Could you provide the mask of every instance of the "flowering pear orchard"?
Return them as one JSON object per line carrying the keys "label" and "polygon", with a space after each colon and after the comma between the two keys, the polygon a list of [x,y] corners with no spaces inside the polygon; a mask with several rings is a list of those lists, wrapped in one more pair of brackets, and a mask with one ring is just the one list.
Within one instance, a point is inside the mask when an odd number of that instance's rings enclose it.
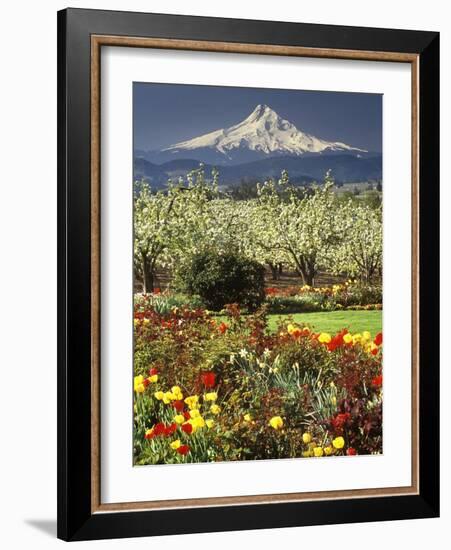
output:
{"label": "flowering pear orchard", "polygon": [[[207,182],[202,167],[176,183],[169,183],[166,191],[153,192],[143,181],[135,184],[134,237],[135,282],[134,315],[134,465],[286,458],[324,458],[382,453],[382,332],[352,328],[346,321],[347,312],[357,315],[381,314],[382,209],[337,195],[330,173],[321,186],[302,189],[291,184],[285,172],[278,181],[270,180],[256,186],[255,196],[239,201],[220,189],[218,172]],[[345,321],[339,330],[327,330],[302,321],[302,313],[340,314]],[[279,286],[277,279],[280,268],[293,274],[291,286]],[[169,273],[165,290],[156,286],[160,272]],[[330,278],[330,285],[315,286],[319,274]]]}

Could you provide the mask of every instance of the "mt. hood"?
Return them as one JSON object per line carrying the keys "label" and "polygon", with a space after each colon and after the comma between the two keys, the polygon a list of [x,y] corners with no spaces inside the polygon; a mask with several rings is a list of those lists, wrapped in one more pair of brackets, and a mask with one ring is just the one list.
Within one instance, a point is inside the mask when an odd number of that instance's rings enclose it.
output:
{"label": "mt. hood", "polygon": [[278,156],[307,156],[319,154],[350,154],[356,156],[366,155],[367,151],[344,143],[327,141],[301,131],[295,125],[279,116],[276,112],[266,105],[258,104],[249,116],[239,123],[228,128],[216,130],[198,137],[171,145],[159,151],[149,151],[141,155],[154,162],[163,162],[175,159],[194,159],[205,162],[221,164],[234,164]]}

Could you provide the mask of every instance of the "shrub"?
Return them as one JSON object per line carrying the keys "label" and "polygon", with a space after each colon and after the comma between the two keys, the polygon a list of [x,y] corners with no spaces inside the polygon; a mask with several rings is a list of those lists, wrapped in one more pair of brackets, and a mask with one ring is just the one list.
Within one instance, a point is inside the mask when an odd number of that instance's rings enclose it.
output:
{"label": "shrub", "polygon": [[233,253],[219,254],[215,252],[203,252],[193,256],[190,262],[178,271],[178,279],[184,291],[192,295],[199,295],[208,309],[219,311],[227,304],[236,303],[247,308],[252,311],[258,308],[263,302],[265,298],[264,287],[264,267],[257,262],[244,258]]}

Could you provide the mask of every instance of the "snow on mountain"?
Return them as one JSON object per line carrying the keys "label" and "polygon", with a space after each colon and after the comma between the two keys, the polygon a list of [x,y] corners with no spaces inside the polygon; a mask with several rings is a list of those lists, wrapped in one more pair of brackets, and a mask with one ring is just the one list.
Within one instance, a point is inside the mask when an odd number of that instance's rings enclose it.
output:
{"label": "snow on mountain", "polygon": [[281,117],[268,106],[259,104],[247,118],[235,125],[225,129],[220,129],[189,140],[177,143],[162,150],[163,153],[188,154],[197,150],[211,150],[218,154],[224,155],[228,159],[232,159],[235,152],[245,150],[253,151],[261,156],[284,155],[293,155],[298,156],[310,153],[352,152],[356,154],[360,152],[364,153],[368,151],[339,142],[331,142],[323,140],[301,131],[294,125]]}

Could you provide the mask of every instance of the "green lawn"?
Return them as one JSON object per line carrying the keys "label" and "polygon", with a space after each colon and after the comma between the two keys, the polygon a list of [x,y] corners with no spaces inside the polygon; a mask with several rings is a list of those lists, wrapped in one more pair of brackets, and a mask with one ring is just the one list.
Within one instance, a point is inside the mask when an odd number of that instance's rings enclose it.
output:
{"label": "green lawn", "polygon": [[[360,311],[349,310],[345,311],[341,311],[310,313],[303,313],[287,315],[272,314],[268,316],[270,331],[275,331],[280,318],[291,318],[293,322],[306,324],[310,328],[318,332],[324,332],[335,333],[344,328],[348,328],[349,331],[354,333],[368,330],[373,336],[382,330],[382,311],[373,310],[371,311]],[[218,321],[227,321],[226,316],[217,316]]]}
{"label": "green lawn", "polygon": [[[361,332],[367,329],[373,336],[382,330],[382,311],[372,310],[374,311],[357,311],[350,310],[344,311],[291,314],[292,320],[298,323],[303,323],[317,331],[334,333],[346,327],[351,332]],[[271,330],[275,330],[280,317],[288,317],[279,315],[269,315],[269,326]]]}

